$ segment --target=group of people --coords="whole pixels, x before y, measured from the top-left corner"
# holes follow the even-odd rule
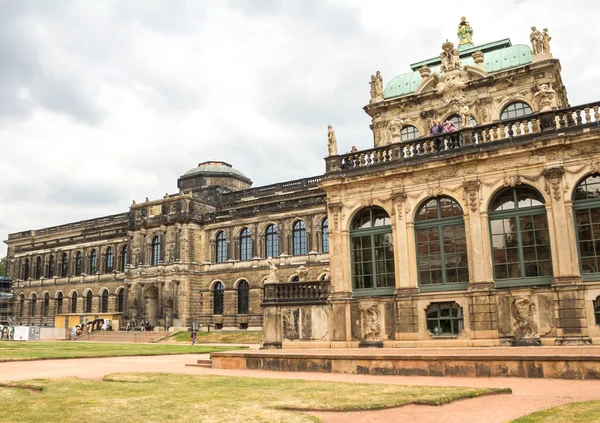
[[[460,145],[460,141],[458,137],[451,135],[444,137],[444,134],[451,134],[459,130],[451,120],[447,120],[442,125],[441,121],[437,120],[433,124],[430,130],[430,135],[435,136],[443,136],[435,139],[435,149],[436,151],[452,149]]]

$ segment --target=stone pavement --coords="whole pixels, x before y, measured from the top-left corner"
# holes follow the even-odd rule
[[[427,423],[431,422],[460,423],[472,422],[485,423],[503,423],[532,412],[571,402],[600,399],[600,381],[583,381],[547,379],[415,377],[317,373],[295,373],[260,371],[207,369],[184,366],[201,358],[208,358],[208,355],[180,355],[144,357],[121,357],[0,363],[0,381],[22,380],[36,378],[52,378],[75,376],[83,378],[100,379],[106,374],[116,372],[166,372],[196,374],[206,374],[249,377],[282,378],[347,382],[382,383],[412,385],[420,385],[490,387],[508,387],[513,389],[513,395],[498,395],[459,401],[439,407],[427,406],[409,406],[377,411],[333,413],[329,412],[309,413],[318,416],[326,423],[347,422],[410,422]]]

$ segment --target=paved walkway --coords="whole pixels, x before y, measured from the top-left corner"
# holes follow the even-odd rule
[[[442,421],[446,423],[503,423],[532,412],[571,402],[600,399],[600,381],[575,381],[551,379],[487,378],[460,378],[381,376],[317,373],[294,373],[259,371],[207,369],[183,366],[202,358],[209,358],[205,355],[181,355],[142,357],[121,357],[86,359],[52,360],[8,363],[0,363],[0,381],[24,380],[34,378],[54,378],[70,376],[100,380],[105,374],[116,372],[166,372],[196,374],[207,374],[250,377],[281,378],[353,382],[419,385],[491,387],[511,387],[513,395],[499,395],[465,400],[438,407],[426,406],[409,406],[378,411],[341,413],[322,412],[309,414],[317,415],[326,423],[347,422],[412,422],[425,423]]]

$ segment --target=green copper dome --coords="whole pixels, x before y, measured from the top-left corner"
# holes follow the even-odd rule
[[[188,177],[194,175],[221,175],[228,176],[226,175],[236,176],[240,177],[244,179],[249,179],[242,172],[234,168],[229,164],[225,162],[219,161],[210,161],[201,163],[197,166],[187,171],[182,177]]]

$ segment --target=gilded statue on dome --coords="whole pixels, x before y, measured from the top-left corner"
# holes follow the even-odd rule
[[[458,33],[457,33],[459,40],[459,45],[468,44],[473,44],[472,37],[473,31],[469,23],[464,16],[463,16],[459,25],[458,26]]]

